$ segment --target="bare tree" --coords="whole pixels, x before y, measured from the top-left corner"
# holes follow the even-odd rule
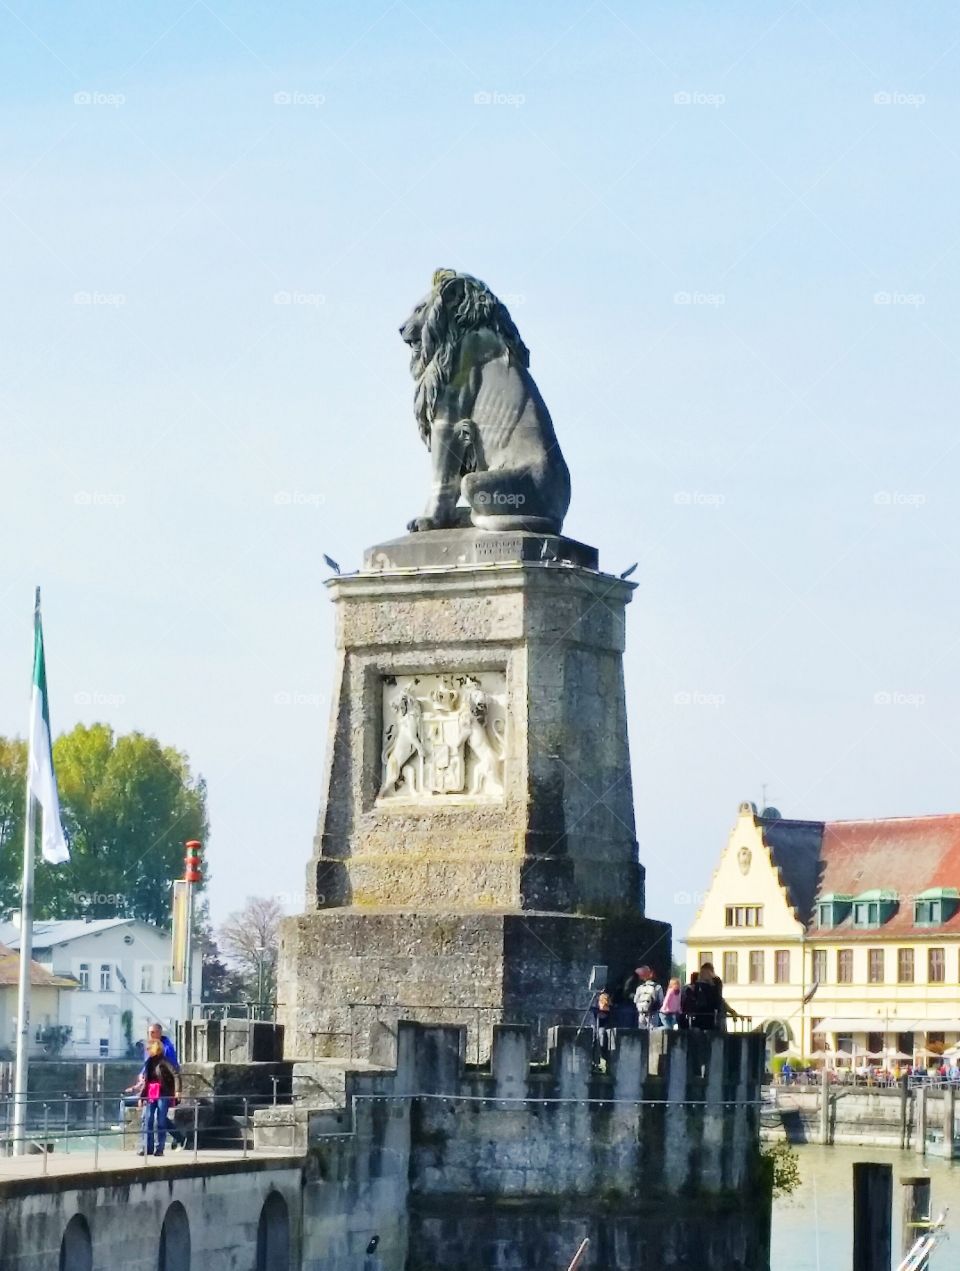
[[[218,940],[220,948],[226,957],[237,969],[244,981],[249,999],[261,1003],[271,1002],[275,999],[277,958],[279,947],[279,922],[284,915],[280,904],[274,897],[248,897],[243,908],[230,914],[219,929]]]

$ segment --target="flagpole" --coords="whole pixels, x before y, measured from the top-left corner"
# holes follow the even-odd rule
[[[17,1038],[15,1078],[14,1137],[14,1155],[25,1154],[26,1140],[30,1029],[30,974],[32,955],[35,833],[36,829],[36,802],[32,795],[28,755],[26,782],[26,802],[20,931]],[[39,619],[40,590],[36,587],[34,629]]]

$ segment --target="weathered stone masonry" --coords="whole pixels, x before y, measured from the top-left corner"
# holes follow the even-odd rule
[[[347,1070],[344,1107],[320,1113],[305,1104],[265,1109],[256,1116],[258,1146],[291,1146],[289,1158],[192,1165],[175,1158],[139,1173],[90,1174],[0,1183],[0,1271],[55,1271],[64,1229],[75,1213],[82,1215],[90,1232],[93,1271],[157,1268],[161,1226],[172,1205],[182,1206],[190,1234],[191,1266],[206,1271],[289,1271],[517,1271],[564,1266],[585,1235],[592,1239],[587,1267],[626,1271],[641,1267],[697,1267],[701,1271],[767,1271],[769,1201],[759,1159],[758,1130],[763,1044],[761,1037],[630,1031],[620,1033],[606,1074],[592,1064],[592,1036],[573,1028],[556,1030],[546,1064],[530,1064],[531,1038],[526,1028],[497,1027],[489,1066],[464,1062],[465,1029],[400,1023],[394,1071]],[[287,1226],[286,1261],[258,1261],[257,1243],[269,1205],[282,1210]]]

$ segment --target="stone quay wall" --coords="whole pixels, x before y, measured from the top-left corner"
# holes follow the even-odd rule
[[[119,1170],[0,1181],[0,1271],[113,1271],[115,1267],[266,1271],[515,1271],[566,1266],[584,1237],[591,1239],[583,1270],[634,1271],[637,1266],[697,1266],[700,1271],[768,1271],[770,1194],[758,1147],[763,1038],[622,1030],[604,1073],[595,1067],[591,1034],[567,1027],[553,1031],[546,1064],[531,1063],[532,1037],[525,1027],[497,1027],[489,1066],[468,1064],[464,1027],[431,1027],[404,1021],[398,1027],[395,1069],[346,1069],[343,1106],[322,1111],[304,1103],[265,1108],[255,1114],[255,1146],[287,1150],[285,1156],[192,1163],[175,1157],[137,1173]],[[64,1235],[79,1225],[88,1261],[61,1260]]]
[[[619,1033],[605,1073],[594,1067],[592,1035],[572,1027],[554,1030],[546,1064],[531,1064],[531,1035],[524,1027],[497,1026],[489,1068],[465,1063],[465,1029],[400,1023],[395,1072],[348,1072],[345,1109],[303,1117],[301,1138],[318,1173],[371,1212],[369,1189],[397,1181],[387,1194],[405,1190],[404,1218],[384,1214],[403,1250],[381,1243],[382,1266],[404,1271],[554,1268],[568,1263],[583,1237],[592,1241],[584,1267],[628,1271],[642,1265],[696,1265],[704,1271],[768,1271],[770,1198],[759,1150],[760,1085],[763,1068],[763,1039],[753,1035],[723,1036],[626,1030]],[[327,1266],[343,1271],[363,1265],[354,1261],[337,1213],[326,1209]]]
[[[906,1148],[954,1157],[960,1144],[960,1127],[957,1123],[960,1103],[956,1090],[941,1086],[910,1086],[905,1091],[898,1087],[889,1088],[828,1086],[828,1117],[824,1119],[821,1087],[784,1086],[770,1088],[761,1124],[761,1137],[767,1140],[785,1139],[796,1144],[804,1142]]]

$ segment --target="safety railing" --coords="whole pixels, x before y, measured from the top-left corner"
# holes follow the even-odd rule
[[[594,1029],[593,1004],[562,1005],[539,1010],[475,1004],[439,1005],[354,1001],[347,1003],[350,1029],[345,1033],[310,1033],[311,1037],[327,1036],[348,1037],[350,1057],[363,1052],[361,1039],[364,1032],[360,1011],[372,1012],[371,1023],[394,1023],[401,1018],[415,1018],[422,1022],[468,1026],[467,1050],[478,1066],[489,1051],[492,1024],[524,1025],[532,1028],[535,1051],[544,1052],[549,1029],[555,1026],[581,1026],[586,1029]],[[723,1020],[723,1031],[746,1034],[755,1031],[751,1016],[740,1015]],[[612,1015],[612,1028],[631,1027],[627,1010],[615,1006]],[[697,1026],[696,1022],[684,1016],[676,1026],[681,1028]],[[655,1031],[663,1027],[659,1020],[651,1026]]]
[[[296,1119],[290,1095],[278,1091],[278,1079],[274,1077],[272,1095],[261,1091],[183,1096],[176,1105],[166,1108],[168,1119],[161,1130],[159,1104],[152,1128],[153,1156],[146,1155],[148,1132],[144,1106],[134,1095],[124,1095],[95,1105],[88,1120],[88,1099],[80,1097],[57,1100],[34,1098],[23,1100],[25,1126],[14,1129],[13,1099],[0,1131],[0,1158],[18,1157],[18,1167],[0,1162],[0,1177],[16,1174],[49,1173],[49,1160],[70,1156],[80,1170],[108,1168],[101,1161],[101,1153],[112,1151],[109,1168],[117,1167],[117,1151],[129,1153],[132,1165],[137,1151],[145,1168],[158,1159],[161,1133],[164,1139],[163,1158],[198,1160],[203,1155],[227,1155],[247,1159],[251,1154],[286,1155],[295,1150]],[[271,1109],[269,1129],[273,1138],[282,1129],[290,1129],[289,1143],[253,1148],[254,1114],[263,1109]]]

